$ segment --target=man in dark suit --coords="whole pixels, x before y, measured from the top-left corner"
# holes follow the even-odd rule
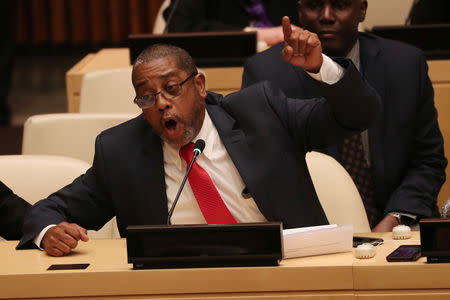
[[[25,214],[28,209],[31,205],[27,202],[18,196],[13,193],[5,184],[0,181],[0,236],[6,239],[11,240],[17,240],[21,238],[22,234],[22,227]]]
[[[298,9],[300,23],[305,29],[317,33],[322,43],[325,54],[350,58],[363,76],[378,93],[382,99],[382,112],[376,121],[361,136],[359,146],[350,150],[360,149],[363,157],[362,162],[366,167],[368,189],[356,183],[363,199],[373,231],[389,231],[400,222],[411,224],[422,217],[438,216],[436,202],[437,196],[445,178],[445,169],[447,162],[443,150],[443,140],[438,124],[431,83],[427,74],[427,64],[421,51],[413,47],[394,41],[383,39],[373,35],[358,32],[358,24],[364,20],[368,2],[364,0],[300,0]],[[288,97],[299,98],[309,98],[321,95],[316,83],[299,67],[284,62],[280,53],[285,45],[279,44],[264,52],[256,55],[247,61],[243,77],[243,88],[262,80],[270,80],[282,89]],[[340,145],[326,150],[345,166],[348,166],[348,151],[343,155],[344,149],[350,148],[345,145]],[[350,175],[356,180],[363,178],[348,168]]]
[[[166,45],[155,45],[143,51],[134,64],[132,79],[136,94],[135,102],[143,111],[143,115],[101,133],[97,138],[93,167],[71,184],[36,204],[24,224],[24,235],[18,248],[40,245],[51,255],[59,256],[69,253],[80,240],[87,241],[86,229],[98,229],[116,214],[120,235],[125,236],[125,226],[144,224],[167,224],[168,210],[172,205],[190,159],[184,157],[192,153],[191,142],[200,139],[206,140],[206,147],[197,161],[196,171],[189,176],[189,183],[185,186],[170,220],[172,224],[282,221],[285,228],[327,224],[327,219],[317,198],[305,163],[305,152],[334,143],[345,136],[361,131],[376,117],[379,107],[378,94],[362,80],[360,75],[349,61],[343,61],[341,66],[322,54],[320,42],[316,35],[305,31],[293,33],[286,16],[285,34],[288,41],[283,57],[288,62],[302,67],[323,82],[318,85],[325,97],[301,101],[286,98],[283,93],[265,82],[225,97],[205,91],[205,75],[198,73],[191,57],[183,49]],[[322,70],[326,66],[334,69],[338,79],[333,81],[321,76]],[[209,189],[199,188],[200,181],[205,184],[210,183]],[[215,198],[215,209],[211,210],[210,198]]]

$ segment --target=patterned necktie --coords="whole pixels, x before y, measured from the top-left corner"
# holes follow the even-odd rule
[[[361,135],[359,133],[344,139],[343,143],[340,148],[342,164],[353,180],[361,196],[368,218],[371,228],[372,228],[378,223],[378,214],[373,196],[373,182],[370,168],[365,158]]]
[[[208,173],[195,162],[194,163],[188,178],[190,185],[201,211],[205,219],[208,224],[225,223],[237,223],[229,211],[213,183]],[[194,154],[193,152],[194,144],[190,143],[180,149],[179,154],[186,162],[188,168],[192,159]]]

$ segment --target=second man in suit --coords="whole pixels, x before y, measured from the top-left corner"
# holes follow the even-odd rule
[[[424,56],[420,50],[402,43],[384,39],[373,35],[358,32],[358,24],[364,20],[368,4],[366,0],[299,0],[298,9],[300,25],[317,34],[322,43],[324,53],[331,56],[347,57],[351,60],[362,75],[379,94],[382,99],[382,112],[368,130],[345,141],[340,146],[323,149],[341,162],[347,169],[354,180],[363,199],[370,223],[374,231],[391,231],[393,227],[401,223],[412,224],[422,217],[430,217],[439,215],[436,203],[439,191],[445,180],[445,168],[447,164],[443,149],[443,140],[438,124],[431,83],[427,73],[428,68]],[[247,87],[259,81],[270,80],[282,89],[289,98],[308,98],[322,95],[316,84],[301,68],[284,62],[280,53],[284,46],[283,42],[264,52],[257,54],[246,62],[243,78],[243,87]]]

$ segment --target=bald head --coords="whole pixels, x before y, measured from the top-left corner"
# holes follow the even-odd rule
[[[147,64],[153,61],[164,58],[173,57],[175,60],[176,64],[179,69],[184,71],[188,74],[196,73],[197,69],[194,62],[192,57],[183,49],[172,45],[164,44],[155,44],[143,50],[140,54],[136,59],[133,65],[133,71],[139,66],[143,64]]]

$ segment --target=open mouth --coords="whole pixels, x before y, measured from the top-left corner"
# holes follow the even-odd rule
[[[177,116],[168,114],[162,118],[161,122],[165,132],[165,135],[169,138],[176,138],[179,134],[180,127],[180,123],[178,119],[177,120]]]
[[[174,130],[175,129],[177,125],[177,121],[173,119],[169,119],[164,122],[164,127],[165,125],[166,129],[170,130]]]

